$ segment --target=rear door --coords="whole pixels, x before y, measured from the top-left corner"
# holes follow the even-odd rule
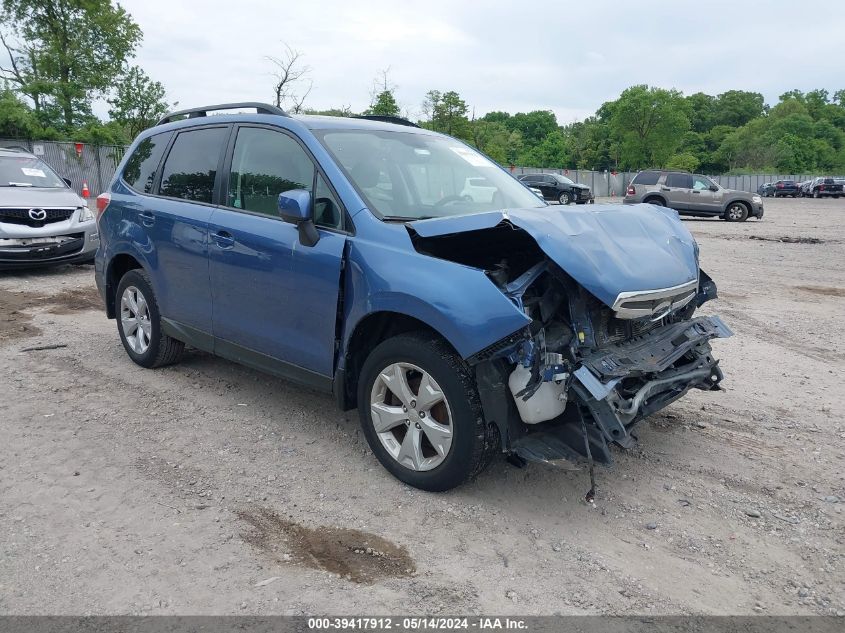
[[[667,206],[677,210],[685,210],[689,209],[691,196],[692,178],[690,174],[675,172],[667,174],[664,184],[661,188],[661,192],[667,200]]]
[[[152,278],[161,311],[164,317],[207,333],[211,332],[211,297],[208,273],[208,221],[212,213],[215,189],[229,130],[229,126],[207,126],[177,132],[166,152],[160,177],[148,176],[141,185],[154,191],[156,197],[137,197],[141,204],[137,211],[139,225],[146,235],[147,243],[139,245],[149,258]]]
[[[701,175],[694,175],[692,178],[692,186],[690,192],[690,202],[689,209],[694,212],[718,215],[722,214],[723,196],[721,189],[713,191],[709,188],[715,184],[708,178]]]
[[[326,377],[333,375],[339,285],[348,222],[336,196],[299,140],[292,135],[277,128],[243,125],[238,128],[232,142],[225,170],[223,205],[214,211],[210,223],[210,271],[212,290],[215,350],[222,355],[261,365],[269,357],[292,365],[288,374],[294,378],[303,378],[296,368]],[[311,247],[300,244],[297,226],[282,220],[278,214],[278,194],[293,189],[306,189],[315,197],[314,218],[321,239]]]

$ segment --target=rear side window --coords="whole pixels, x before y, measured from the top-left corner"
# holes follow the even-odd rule
[[[229,179],[228,206],[278,218],[278,197],[280,193],[295,189],[313,190],[315,168],[310,158],[296,140],[286,134],[261,128],[241,128],[238,132]]]
[[[691,188],[692,184],[692,177],[688,174],[684,174],[672,173],[667,176],[666,181],[666,187],[685,188]]]
[[[643,171],[636,175],[631,184],[648,185],[653,185],[657,184],[659,177],[659,172],[651,171]]]
[[[161,159],[172,133],[164,133],[151,136],[141,141],[127,161],[123,174],[124,181],[131,187],[137,191],[145,193],[151,193]]]
[[[228,133],[228,128],[203,128],[179,133],[164,163],[159,193],[165,196],[205,203],[212,203],[215,182],[220,154]]]

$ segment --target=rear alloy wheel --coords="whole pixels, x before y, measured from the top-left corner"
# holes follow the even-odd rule
[[[813,194],[813,198],[817,199],[821,196],[820,195],[818,191],[814,191]]]
[[[571,194],[568,192],[562,192],[559,196],[558,200],[561,205],[566,205],[570,204],[572,197],[571,199]]]
[[[496,427],[485,425],[472,373],[464,361],[442,340],[432,335],[412,333],[399,335],[383,342],[372,351],[362,367],[358,388],[358,403],[363,432],[371,449],[383,466],[397,478],[407,484],[428,491],[443,491],[453,488],[479,473],[489,463],[499,446]]]
[[[747,206],[739,202],[735,202],[730,205],[726,211],[724,216],[727,221],[737,222],[741,222],[747,219],[749,211]]]
[[[135,269],[127,272],[118,285],[115,297],[118,331],[126,352],[135,363],[147,368],[154,368],[178,362],[184,349],[184,343],[168,336],[162,332],[160,315],[155,295],[148,276],[143,270]]]

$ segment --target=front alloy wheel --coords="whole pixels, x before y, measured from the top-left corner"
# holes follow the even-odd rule
[[[558,200],[561,205],[566,205],[570,204],[571,200],[571,196],[569,192],[562,192],[559,196]]]
[[[748,209],[743,203],[732,203],[726,211],[726,219],[729,221],[746,221],[748,214]]]
[[[371,418],[379,440],[390,456],[402,465],[414,471],[426,471],[438,467],[448,455],[452,444],[452,418],[449,405],[439,385],[427,372],[410,363],[393,363],[383,369],[378,375],[371,390],[370,401]]]
[[[358,378],[357,400],[363,433],[372,451],[383,466],[400,481],[420,489],[430,491],[448,490],[475,476],[488,465],[500,446],[497,428],[485,422],[472,370],[443,339],[431,333],[412,332],[397,335],[382,342],[371,351],[364,362]]]

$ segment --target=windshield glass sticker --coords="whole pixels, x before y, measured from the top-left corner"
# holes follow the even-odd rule
[[[492,166],[492,163],[479,154],[465,147],[450,147],[451,150],[470,164],[477,167],[487,167]]]
[[[22,167],[21,170],[25,176],[44,178],[45,174],[43,170],[35,168]]]

